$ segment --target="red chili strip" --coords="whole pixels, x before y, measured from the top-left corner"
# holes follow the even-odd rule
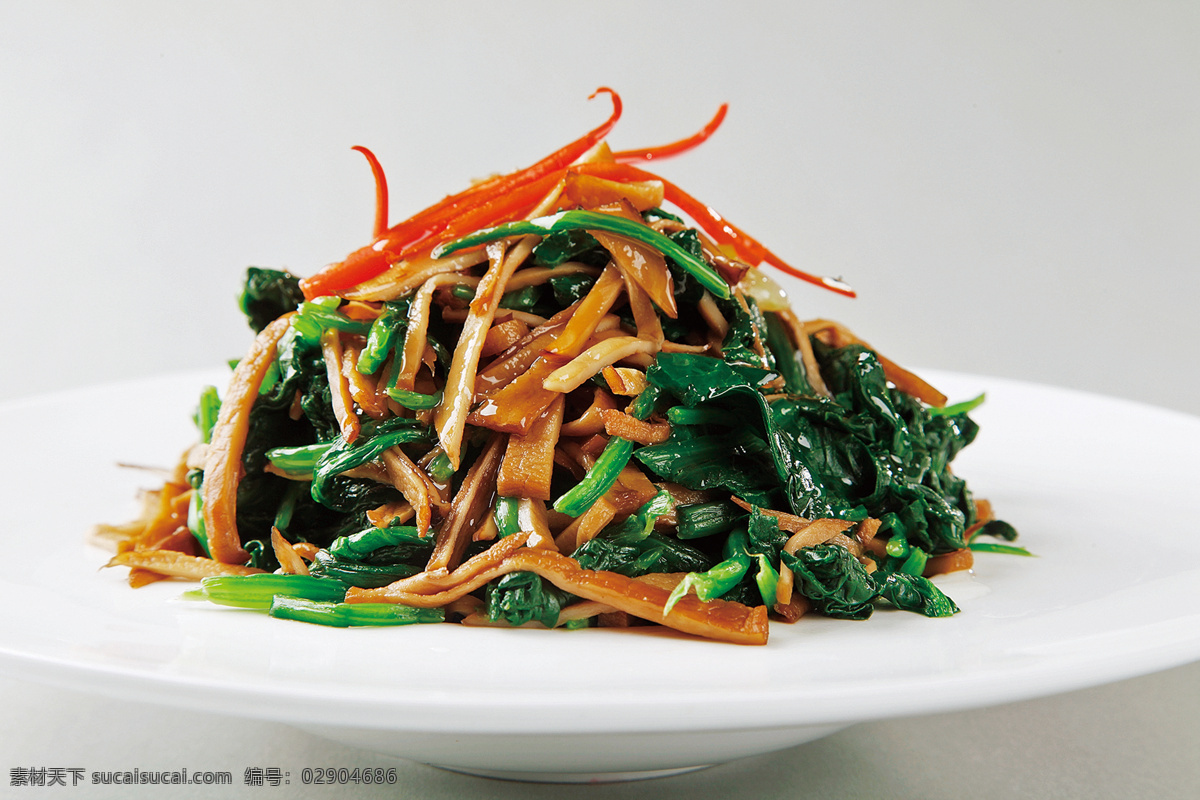
[[[655,180],[663,182],[665,199],[677,206],[687,214],[721,245],[729,245],[738,253],[739,257],[751,264],[767,263],[794,277],[848,297],[855,297],[856,293],[848,286],[837,279],[809,274],[788,264],[752,237],[724,218],[714,209],[685,192],[674,184],[654,174],[628,164],[597,162],[572,167],[578,172],[618,181],[644,181]]]
[[[670,144],[654,147],[620,151],[613,154],[614,160],[624,163],[636,161],[648,161],[671,157],[693,149],[708,139],[721,125],[728,111],[728,103],[723,103],[719,108],[716,114],[701,130],[689,137]]]
[[[483,181],[455,195],[448,197],[401,223],[390,228],[373,243],[352,253],[343,261],[329,265],[314,275],[301,281],[300,285],[307,298],[338,293],[379,275],[406,253],[410,253],[454,224],[464,209],[491,203],[552,175],[556,181],[558,173],[606,137],[621,116],[623,108],[619,95],[610,88],[600,87],[589,99],[606,92],[613,102],[613,110],[607,121],[575,141],[525,169]],[[503,216],[491,221],[503,221]]]
[[[389,232],[397,232],[402,228],[426,226],[433,220],[443,220],[451,215],[467,201],[477,202],[478,195],[493,197],[519,186],[539,179],[553,172],[561,171],[607,136],[621,116],[623,105],[619,95],[611,88],[601,87],[588,98],[592,99],[601,93],[607,93],[613,101],[613,110],[608,120],[579,139],[558,150],[529,167],[506,175],[496,176],[482,181],[455,195],[449,196],[414,216],[407,221],[391,228]]]
[[[361,153],[365,156],[372,171],[376,188],[376,211],[373,235],[377,239],[387,230],[388,206],[388,190],[386,176],[382,166],[372,151],[363,146],[355,146],[351,148]]]

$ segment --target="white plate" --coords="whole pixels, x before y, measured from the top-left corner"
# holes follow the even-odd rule
[[[187,584],[166,582],[131,591],[122,569],[100,569],[108,554],[84,543],[92,523],[130,518],[135,490],[154,481],[116,462],[168,465],[194,435],[188,419],[201,386],[222,376],[187,374],[21,401],[0,407],[0,438],[7,452],[0,467],[0,605],[0,667],[13,676],[132,699],[289,723],[349,743],[455,769],[533,779],[590,779],[676,771],[788,747],[861,721],[977,707],[1096,685],[1200,659],[1200,533],[1190,506],[1197,487],[1200,418],[1111,399],[995,379],[928,372],[933,383],[960,400],[986,389],[989,401],[973,415],[983,427],[978,441],[959,457],[957,470],[1012,523],[1038,558],[980,554],[973,574],[950,575],[938,581],[963,609],[949,620],[881,610],[865,623],[807,618],[793,626],[775,625],[766,648],[727,646],[664,633],[469,629],[448,624],[389,629],[329,629],[176,599]]]

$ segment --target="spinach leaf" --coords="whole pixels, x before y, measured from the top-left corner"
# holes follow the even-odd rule
[[[486,608],[489,619],[496,621],[503,620],[514,627],[535,621],[550,629],[556,626],[562,608],[575,597],[558,589],[533,572],[513,572],[489,583],[485,591]]]
[[[598,535],[575,550],[573,557],[586,569],[612,571],[632,577],[653,573],[689,572],[707,569],[712,563],[705,554],[673,537],[660,534],[652,530],[655,520],[672,509],[673,503],[669,492],[661,491],[623,522],[608,526]]]
[[[248,319],[249,324],[256,334],[260,332],[271,322],[286,312],[295,310],[304,300],[298,278],[285,271],[256,267],[249,267],[242,292],[239,297],[239,306]]]
[[[356,369],[362,374],[375,374],[386,359],[407,328],[407,316],[412,296],[407,296],[398,300],[386,301],[381,315],[372,322],[369,331],[366,345],[360,354]]]
[[[582,545],[572,555],[583,568],[615,572],[631,577],[654,573],[668,573],[702,571],[712,566],[712,560],[701,551],[672,537],[652,532],[642,539],[632,542],[609,538],[601,534]]]
[[[972,542],[975,536],[984,535],[1003,539],[1009,542],[1015,541],[1018,537],[1018,533],[1012,525],[1006,522],[999,520],[992,520],[982,525],[972,536]]]
[[[517,290],[506,292],[499,301],[499,308],[525,311],[531,311],[538,304],[542,297],[543,287],[539,285],[530,285]]]
[[[648,209],[642,213],[643,219],[648,223],[657,220],[670,220],[682,224],[684,222],[682,218],[659,207]]]
[[[732,503],[721,501],[707,502],[676,506],[677,524],[677,536],[681,539],[696,539],[729,532],[738,526],[745,523],[748,517],[745,511]]]
[[[791,341],[784,324],[777,313],[769,312],[764,314],[766,325],[766,339],[765,344],[774,359],[774,365],[784,379],[787,392],[800,395],[813,395],[814,391],[808,379],[803,363]]]
[[[556,302],[559,308],[565,308],[582,299],[590,291],[596,280],[593,276],[581,273],[572,273],[550,277],[549,282]]]
[[[901,572],[895,572],[885,576],[878,588],[879,596],[899,609],[923,614],[928,617],[942,617],[951,616],[959,611],[957,605],[930,581],[924,577],[911,575]]]
[[[376,564],[425,563],[433,550],[433,537],[420,537],[417,527],[398,525],[379,528],[373,526],[349,535],[339,537],[326,548],[331,555],[344,560]]]
[[[395,581],[421,572],[425,564],[415,565],[401,561],[390,563],[373,563],[369,560],[354,560],[338,557],[325,550],[319,550],[309,568],[310,575],[317,577],[335,579],[347,585],[368,588],[373,588],[387,585]]]
[[[869,573],[847,549],[835,544],[828,543],[799,550],[794,554],[782,553],[783,562],[794,571],[795,590],[811,601],[818,612],[834,617],[865,620],[873,611],[873,600],[884,600],[899,609],[922,614],[928,617],[948,617],[959,612],[957,605],[930,581],[924,577],[898,572],[882,575]]]
[[[748,521],[748,538],[747,551],[752,554],[760,554],[766,557],[769,563],[779,565],[783,546],[790,537],[789,533],[780,529],[776,517],[764,513],[757,506],[753,506]]]
[[[430,430],[413,419],[398,417],[393,417],[381,422],[364,424],[361,433],[353,443],[348,443],[340,437],[318,460],[314,472],[311,490],[313,498],[329,506],[332,498],[327,489],[334,478],[377,457],[390,447],[415,442],[432,442],[433,436]]]
[[[571,229],[552,232],[544,236],[542,240],[533,250],[533,260],[535,265],[540,266],[556,267],[569,261],[575,261],[602,268],[607,264],[610,258],[608,253],[591,234],[579,229]]]
[[[857,345],[837,349],[819,348],[818,359],[834,399],[796,395],[774,396],[769,402],[761,388],[777,375],[773,372],[693,354],[662,353],[647,373],[648,380],[686,407],[753,423],[733,433],[716,425],[687,425],[688,414],[675,414],[670,440],[636,450],[634,456],[659,476],[693,488],[724,488],[735,493],[751,490],[770,493],[773,484],[781,487],[790,510],[800,516],[860,520],[869,516],[893,521],[884,533],[895,530],[932,555],[963,547],[962,534],[973,519],[973,503],[964,483],[948,469],[957,452],[972,440],[978,429],[965,414],[931,416],[920,402],[890,387],[874,352]],[[733,458],[718,456],[723,447]]]
[[[415,527],[401,526],[378,528],[371,526],[338,536],[324,549],[319,552],[310,566],[310,574],[321,577],[334,578],[348,585],[371,588],[384,585],[422,571],[434,547],[433,536],[422,540]]]
[[[663,443],[641,447],[633,455],[659,477],[696,490],[722,488],[739,495],[759,492],[772,488],[773,482],[770,478],[771,451],[769,445],[749,428],[702,436],[690,433],[685,426],[673,426],[671,437]]]
[[[783,562],[794,572],[795,590],[811,601],[817,611],[831,617],[860,620],[869,618],[873,611],[872,603],[878,592],[873,579],[860,562],[845,548],[835,544],[825,543],[814,547],[800,549],[794,554],[782,553]]]
[[[775,369],[775,361],[771,350],[765,347],[767,327],[766,321],[753,298],[744,296],[745,306],[735,298],[717,301],[718,306],[729,323],[729,329],[721,345],[721,356],[728,364],[771,370]]]

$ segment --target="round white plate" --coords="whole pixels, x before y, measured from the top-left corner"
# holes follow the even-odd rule
[[[1200,418],[1117,400],[997,379],[927,372],[932,382],[956,400],[987,390],[988,402],[973,414],[983,429],[955,466],[1018,530],[1036,559],[979,553],[974,572],[938,579],[963,612],[946,620],[881,610],[864,623],[807,617],[793,626],[776,624],[765,648],[717,644],[663,632],[503,630],[434,625],[387,629],[330,629],[177,599],[190,584],[168,581],[131,591],[123,569],[101,569],[109,554],[85,542],[91,525],[133,517],[137,487],[154,485],[154,477],[117,463],[168,466],[195,435],[189,417],[204,383],[224,380],[220,374],[185,374],[31,399],[1,406],[0,590],[0,668],[13,676],[148,702],[286,722],[345,742],[455,769],[530,779],[589,779],[661,774],[785,748],[861,721],[971,708],[1070,690],[1167,668],[1200,658],[1200,532],[1191,508],[1199,477]]]

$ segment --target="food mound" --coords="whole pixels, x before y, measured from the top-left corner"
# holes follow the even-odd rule
[[[171,576],[203,580],[190,596],[328,625],[389,625],[441,621],[490,626],[617,627],[655,624],[725,642],[764,644],[771,618],[792,623],[807,613],[864,620],[879,604],[939,617],[959,611],[927,576],[971,567],[974,535],[1014,536],[949,468],[954,456],[977,435],[970,402],[947,408],[945,396],[832,321],[798,319],[763,264],[843,295],[853,294],[842,282],[801,272],[671,182],[633,165],[689,151],[718,129],[726,107],[698,134],[663,147],[613,152],[604,141],[622,111],[617,94],[604,88],[615,109],[605,124],[525,170],[488,178],[394,226],[387,223],[387,182],[378,161],[363,147],[377,184],[374,242],[303,281],[279,270],[250,268],[240,303],[257,335],[221,397],[209,386],[196,413],[200,437],[134,523],[105,527],[134,586]]]

